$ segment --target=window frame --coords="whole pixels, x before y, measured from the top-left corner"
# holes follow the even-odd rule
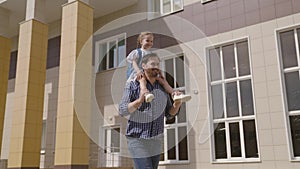
[[[164,161],[159,161],[159,165],[163,165],[182,164],[186,164],[190,163],[190,159],[189,142],[189,138],[188,131],[189,127],[188,118],[188,113],[186,113],[186,121],[184,122],[180,122],[179,124],[177,116],[174,118],[176,118],[174,123],[172,124],[168,124],[166,123],[166,119],[165,117],[164,124],[164,134],[165,132],[164,142],[163,147],[164,145]],[[186,127],[187,149],[187,156],[188,160],[179,160],[179,153],[180,155],[179,148],[179,142],[182,140],[179,140],[178,131],[180,127]],[[168,143],[167,133],[169,129],[174,129],[175,131],[175,135],[176,155],[176,159],[174,160],[168,160],[168,147],[167,143]],[[166,71],[166,63],[165,65],[166,60],[168,60],[172,59],[173,63],[175,63],[177,57],[182,57],[184,58],[183,62],[185,66],[186,65],[186,59],[185,61],[186,56],[182,53],[161,58],[161,62],[162,70]],[[176,73],[177,69],[176,68],[176,64],[173,64],[174,76],[174,84],[176,81]],[[186,77],[187,68],[186,66],[183,67],[184,73],[184,83],[185,81],[186,82],[187,76]],[[176,88],[176,85],[174,89],[186,91],[186,83],[185,84],[185,86],[183,86]],[[188,106],[186,106],[185,112],[188,112]]]
[[[98,73],[103,72],[109,70],[111,70],[125,66],[127,65],[121,65],[122,61],[121,63],[118,63],[120,54],[119,56],[118,43],[120,38],[124,38],[124,44],[125,48],[124,53],[125,58],[123,59],[126,59],[126,47],[127,43],[126,38],[126,33],[123,33],[116,35],[103,39],[99,40],[95,42],[95,73]],[[116,66],[114,66],[111,68],[109,68],[109,55],[105,56],[107,57],[106,64],[106,68],[103,70],[99,70],[100,64],[101,63],[100,58],[102,58],[102,56],[100,56],[100,46],[104,44],[106,44],[106,53],[109,54],[109,44],[112,42],[116,42],[116,48],[117,58],[113,58],[116,60]]]
[[[121,126],[119,125],[114,125],[110,126],[103,126],[103,137],[101,137],[105,139],[103,139],[104,153],[105,154],[109,153],[114,154],[121,154],[121,136],[122,138],[121,131]],[[119,152],[111,152],[113,151],[108,152],[106,149],[107,145],[105,145],[105,143],[107,139],[106,134],[104,134],[108,131],[110,131],[110,138],[111,136],[110,140],[112,140],[112,130],[116,130],[114,129],[119,129],[120,133],[119,136],[120,134],[119,146],[120,144],[119,148]],[[115,147],[109,147],[112,148],[117,148]],[[107,152],[104,151],[106,150]]]
[[[175,10],[174,9],[174,1],[176,0],[168,0],[170,1],[170,5],[171,7],[170,12],[163,13],[163,0],[149,0],[147,1],[148,15],[148,20],[157,19],[155,18],[163,17],[169,15],[170,15],[177,12],[185,10],[184,9],[184,0],[180,0],[181,2],[181,9]],[[158,5],[159,9],[155,9]]]
[[[98,155],[98,167],[119,167],[122,162],[121,155],[123,153],[122,150],[122,133],[121,135],[122,128],[121,124],[115,124],[113,125],[108,125],[100,126],[99,131],[100,132],[99,137],[99,144],[103,149]],[[107,138],[106,132],[109,130],[110,130],[110,136],[111,138],[112,136],[112,130],[116,129],[118,128],[120,132],[119,135],[119,152],[112,152],[111,149],[108,153],[108,147],[106,142]],[[101,161],[101,156],[99,156],[99,154],[100,154],[107,157],[108,155],[115,156],[118,158],[118,164],[114,164],[114,161],[107,159],[106,158],[106,162],[105,166],[99,165]],[[111,165],[107,162],[109,161],[112,162]],[[110,138],[110,142],[112,139]],[[111,146],[110,148],[112,148]]]
[[[211,156],[211,163],[233,163],[256,162],[261,162],[261,156],[259,142],[259,138],[257,124],[255,98],[254,88],[253,75],[251,56],[250,37],[246,36],[215,44],[205,47],[206,63],[207,80],[208,102],[209,107],[208,116],[210,122],[209,129],[211,134],[210,138]],[[212,111],[212,96],[211,89],[212,85],[217,84],[221,84],[223,96],[223,108],[226,109],[226,84],[231,82],[236,82],[237,98],[238,103],[239,117],[226,117],[224,114],[224,117],[218,119],[214,119]],[[257,147],[258,158],[246,158],[246,152],[244,135],[243,126],[243,121],[247,120],[254,120],[255,124],[256,139]],[[227,159],[216,159],[215,147],[214,136],[214,124],[219,124],[223,122],[225,126],[226,143]],[[251,80],[251,84],[253,104],[253,115],[245,115],[243,116],[242,112],[241,93],[241,89],[240,82],[244,80]],[[227,78],[225,76],[222,52],[221,51],[221,47],[227,46],[230,45],[234,45],[234,61],[236,70],[235,73],[235,77],[231,77]],[[239,75],[239,69],[237,51],[236,45],[239,43],[246,41],[248,46],[249,63],[250,75]],[[221,70],[221,80],[211,81],[210,73],[210,69],[209,56],[210,58],[209,50],[219,48],[220,48],[220,56],[221,64],[220,62]],[[230,142],[231,144],[229,129],[229,124],[236,123],[237,121],[239,125],[241,154],[241,157],[231,157]]]
[[[294,155],[292,135],[291,131],[290,116],[299,115],[300,115],[300,110],[293,111],[289,111],[288,108],[288,103],[286,87],[285,78],[285,73],[289,73],[299,71],[299,79],[300,77],[300,48],[299,50],[300,40],[298,43],[297,37],[298,35],[299,38],[300,34],[297,33],[297,29],[300,29],[300,25],[298,24],[299,25],[294,25],[282,28],[275,29],[275,34],[276,48],[278,63],[278,68],[280,71],[280,82],[282,97],[283,111],[285,115],[284,117],[285,119],[286,135],[288,147],[289,161],[296,161],[296,162],[300,161],[300,156],[296,157]],[[296,50],[296,54],[297,62],[298,66],[290,68],[284,68],[283,63],[280,34],[281,33],[285,32],[293,30],[294,32],[294,37]]]

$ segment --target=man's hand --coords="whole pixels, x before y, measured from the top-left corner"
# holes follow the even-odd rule
[[[145,96],[143,96],[147,93],[148,93],[150,92],[146,89],[141,90],[143,89],[141,89],[140,93],[139,98],[132,102],[128,104],[128,110],[131,114],[132,113],[140,107],[145,100]]]
[[[179,109],[182,104],[182,101],[178,100],[180,101],[174,101],[173,105],[170,110],[169,113],[170,115],[174,116],[178,113]],[[180,95],[181,93],[182,92],[176,91],[175,90],[175,95]]]
[[[178,108],[182,105],[182,101],[181,100],[177,100],[176,102],[175,100],[173,104],[174,108]],[[182,93],[181,92],[177,90],[177,91],[174,92],[174,95],[181,95]]]

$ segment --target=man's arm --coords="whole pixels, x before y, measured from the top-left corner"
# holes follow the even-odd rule
[[[140,97],[133,101],[132,102],[130,97],[132,94],[132,92],[129,85],[125,87],[123,94],[123,96],[119,105],[119,114],[122,116],[126,116],[130,114],[131,113],[135,112],[141,105],[144,101],[145,97],[144,96],[145,92],[141,91],[139,96]]]
[[[177,115],[180,108],[182,104],[182,102],[181,101],[177,101],[172,104],[169,96],[168,101],[168,103],[166,104],[170,105],[166,107],[168,107],[166,113],[166,115],[165,115],[167,119],[171,119]],[[177,90],[175,94],[178,95],[179,95],[182,93],[178,91]]]
[[[172,116],[178,115],[177,114],[181,106],[182,102],[180,101],[176,101],[176,103],[175,101],[169,111],[169,114]]]
[[[134,101],[129,103],[127,107],[128,107],[128,112],[131,113],[132,113],[138,109],[138,107],[140,107],[143,102],[140,96],[138,99]],[[142,98],[144,98],[143,96]]]

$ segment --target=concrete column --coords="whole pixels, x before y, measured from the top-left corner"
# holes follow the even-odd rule
[[[0,26],[0,157],[2,156],[1,151],[2,153],[2,144],[4,136],[3,137],[4,131],[4,126],[5,112],[8,82],[9,71],[10,63],[11,42],[12,41],[8,38],[9,36],[9,11],[1,7],[0,8],[0,21],[1,19]],[[0,159],[0,168],[6,167],[7,165],[7,160],[5,159]]]
[[[26,16],[26,20],[20,24],[19,36],[18,53],[17,67],[15,85],[14,107],[13,111],[12,128],[8,161],[8,168],[20,169],[23,168],[34,169],[39,168],[40,164],[41,136],[42,136],[43,114],[44,92],[45,85],[47,53],[48,33],[48,26],[43,22],[44,14],[43,16],[44,7],[43,0],[27,0]]]
[[[47,25],[36,20],[29,20],[20,24],[20,28],[18,50],[18,55],[15,88],[15,97],[13,113],[12,126],[8,164],[8,168],[39,168],[40,162],[41,134],[42,136],[42,122],[44,95],[46,68],[46,60],[48,36],[48,27]]]
[[[45,23],[45,14],[44,16],[45,8],[46,8],[45,5],[45,0],[27,0],[26,7],[26,15],[25,20],[29,20],[34,19]]]
[[[1,149],[3,134],[4,120],[6,103],[7,87],[8,83],[8,79],[10,62],[10,56],[11,44],[11,40],[7,38],[0,36],[0,153],[1,153]]]
[[[93,10],[87,3],[80,1],[73,1],[63,5],[62,20],[61,43],[59,78],[58,103],[56,137],[55,158],[55,169],[87,169],[89,162],[89,138],[81,122],[82,119],[79,115],[80,108],[76,107],[76,99],[80,99],[85,100],[87,104],[90,100],[88,92],[76,93],[75,89],[79,86],[85,86],[89,87],[91,79],[92,47],[91,39],[93,32]],[[88,54],[81,56],[82,50],[86,50]],[[89,115],[89,108],[83,110]],[[89,47],[85,48],[88,42]]]

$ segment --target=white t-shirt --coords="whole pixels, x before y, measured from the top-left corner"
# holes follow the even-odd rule
[[[131,63],[135,60],[137,60],[138,56],[139,58],[138,54],[138,50],[136,49],[134,50],[133,50],[128,54],[127,59],[128,62]],[[152,51],[148,50],[141,49],[142,53],[142,57],[146,55],[147,54],[152,53],[150,52]]]

